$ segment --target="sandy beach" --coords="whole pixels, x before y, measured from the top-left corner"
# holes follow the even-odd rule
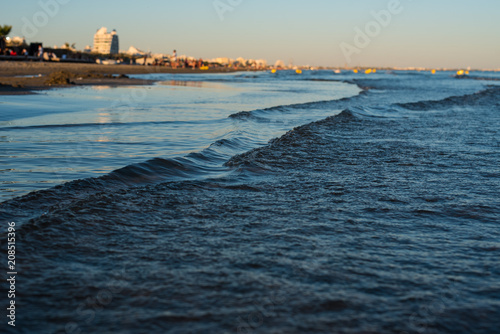
[[[211,69],[202,71],[198,69],[173,69],[168,67],[152,66],[128,65],[108,65],[73,63],[37,62],[24,62],[2,61],[0,64],[0,95],[21,95],[32,94],[37,90],[42,90],[57,87],[77,85],[107,85],[114,86],[151,84],[155,81],[129,78],[126,75],[133,74],[170,73],[225,73],[234,71],[227,69]]]

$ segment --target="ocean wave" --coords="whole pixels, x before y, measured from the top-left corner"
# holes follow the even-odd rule
[[[40,190],[2,203],[4,210],[0,215],[6,219],[10,217],[20,217],[24,220],[42,213],[55,206],[46,203],[57,203],[57,207],[76,200],[101,192],[111,192],[126,188],[137,187],[166,182],[174,182],[201,179],[230,172],[231,163],[223,164],[241,152],[245,152],[263,144],[256,139],[254,134],[242,132],[240,133],[230,133],[227,137],[216,141],[202,151],[188,154],[184,157],[170,159],[156,158],[147,161],[126,166],[99,177],[75,180],[49,189]],[[264,109],[238,113],[229,116],[229,118],[237,119],[254,118],[264,119],[267,113],[279,112],[284,113],[291,112],[297,109],[319,108],[334,109],[353,103],[367,94],[363,91],[359,95],[335,100],[320,101],[300,104],[282,105]],[[353,116],[351,112],[347,110],[336,116],[337,120],[346,119]],[[61,127],[75,127],[94,126],[103,124],[68,124]],[[107,125],[122,126],[122,123],[109,123]],[[45,125],[37,127],[58,127],[58,125]],[[271,144],[279,142],[279,138],[271,142]],[[26,203],[29,203],[30,209],[26,210]],[[139,124],[147,124],[150,122],[142,122]],[[301,131],[299,126],[295,131]],[[168,121],[162,123],[172,123]]]
[[[315,141],[324,140],[324,137],[318,136],[316,134],[317,127],[326,123],[343,124],[361,121],[351,110],[347,109],[338,114],[325,119],[297,127],[289,131],[281,137],[271,140],[266,146],[254,149],[239,155],[234,156],[223,165],[228,167],[253,166],[264,168],[268,168],[265,163],[265,158],[266,153],[269,157],[276,158],[276,154],[281,154],[283,150],[277,149],[277,147],[298,148],[300,147],[307,148],[307,141]]]
[[[362,90],[359,94],[351,97],[347,97],[339,99],[310,102],[297,104],[283,105],[262,109],[250,111],[243,111],[236,113],[230,115],[229,118],[236,119],[258,119],[260,115],[265,115],[266,113],[277,112],[281,112],[285,113],[299,109],[324,108],[335,109],[343,109],[351,103],[356,102],[361,98],[365,97],[369,94],[368,90]]]
[[[249,111],[243,111],[229,115],[228,118],[235,119],[243,119],[258,118],[258,114],[265,114],[271,112],[286,112],[296,108],[303,108],[313,104],[319,103],[321,102],[313,102],[309,103],[295,104],[287,105],[283,105],[277,106],[261,109]]]
[[[245,165],[267,169],[265,159],[259,160],[264,152],[273,156],[283,152],[274,149],[278,146],[287,146],[287,149],[307,149],[307,142],[327,140],[328,134],[317,135],[316,128],[326,122],[340,125],[355,124],[369,118],[401,117],[399,108],[418,110],[456,103],[480,103],[485,99],[484,103],[491,103],[491,99],[497,99],[500,88],[493,87],[485,91],[466,96],[449,98],[439,101],[427,101],[387,106],[378,106],[372,102],[379,97],[368,91],[363,91],[356,96],[339,99],[287,105],[282,105],[264,109],[239,112],[228,117],[234,119],[265,118],[266,114],[275,112],[288,113],[298,109],[323,108],[329,110],[343,110],[340,114],[294,128],[282,136],[271,140],[266,146],[252,149],[252,147],[263,145],[251,141],[253,134],[232,134],[213,143],[201,152],[192,153],[184,157],[172,159],[155,158],[144,162],[127,166],[100,177],[72,181],[51,189],[38,191],[4,203],[11,209],[14,215],[28,217],[30,212],[42,212],[48,208],[47,202],[53,202],[62,205],[66,202],[103,191],[112,191],[123,188],[137,187],[153,184],[200,179],[223,173],[229,173],[228,169],[234,169]],[[25,207],[23,203],[29,203],[31,209],[25,213],[15,209],[16,206]],[[73,126],[87,126],[86,123]]]
[[[449,97],[441,100],[433,100],[396,104],[408,110],[422,111],[435,110],[443,110],[455,106],[470,106],[498,104],[500,103],[500,87],[492,87],[473,94]]]
[[[275,112],[284,113],[290,112],[295,108],[299,108],[300,106],[307,107],[307,104],[299,104],[295,105],[287,105],[289,106],[284,105],[261,109],[249,111],[244,111],[232,114],[227,117],[231,119],[249,120],[251,119],[256,120],[260,120],[264,119],[267,114]]]
[[[111,127],[128,126],[154,125],[171,124],[177,124],[181,125],[183,124],[187,125],[196,123],[197,122],[185,121],[151,121],[147,122],[119,122],[97,123],[85,123],[63,124],[50,124],[40,125],[20,126],[4,127],[0,127],[0,131],[26,130],[30,130],[31,129],[35,130],[40,129],[63,128],[69,128],[92,127],[100,127],[107,126]],[[215,120],[214,123],[219,121]]]
[[[454,78],[459,79],[466,79],[484,81],[500,81],[500,78],[484,77],[476,76],[460,75],[462,76],[456,75],[455,74]]]
[[[491,103],[491,98],[497,101],[500,88],[494,87],[475,94],[449,98],[439,101],[425,101],[414,103],[398,104],[386,106],[374,104],[372,97],[378,98],[371,91],[363,91],[357,96],[340,99],[278,106],[269,108],[232,114],[228,118],[243,119],[251,117],[265,117],[266,113],[279,112],[288,113],[296,109],[323,108],[330,110],[344,110],[337,115],[294,128],[278,138],[272,139],[263,147],[253,148],[263,145],[252,141],[253,135],[248,133],[232,134],[215,142],[200,152],[188,154],[187,156],[173,159],[157,158],[123,167],[101,177],[72,181],[51,189],[38,191],[3,203],[16,216],[29,217],[31,212],[40,214],[51,206],[45,203],[52,202],[62,206],[67,202],[104,191],[111,192],[119,189],[145,186],[153,184],[203,179],[216,175],[229,174],[233,170],[242,167],[256,167],[260,170],[270,170],[266,162],[284,154],[282,148],[289,150],[297,149],[307,151],[308,142],[316,143],[330,140],[329,133],[318,133],[317,129],[325,123],[341,126],[353,125],[374,118],[405,117],[402,108],[408,110],[419,110],[438,106],[463,103]],[[15,207],[24,207],[27,202],[31,208],[25,213]]]
[[[386,106],[382,105],[380,106],[353,106],[349,108],[350,112],[357,116],[367,118],[408,118],[410,115],[399,107],[394,105]]]
[[[69,203],[101,193],[112,193],[124,189],[128,189],[166,182],[173,182],[187,180],[202,179],[226,171],[228,168],[220,167],[223,161],[227,160],[227,155],[217,154],[211,149],[184,157],[172,159],[155,158],[144,162],[126,166],[99,177],[75,180],[47,189],[37,191],[3,202],[0,211],[0,218],[6,220],[28,221],[33,218],[58,209],[65,206]]]
[[[99,177],[76,180],[45,190],[40,190],[2,203],[2,209],[0,217],[7,220],[14,218],[25,221],[63,207],[69,203],[101,193],[112,193],[124,189],[128,189],[167,182],[174,182],[205,179],[213,176],[229,174],[234,171],[238,161],[245,156],[251,156],[255,151],[250,148],[257,146],[249,134],[242,133],[239,135],[235,135],[218,140],[200,152],[188,154],[187,156],[173,159],[154,158],[147,161],[126,166]],[[291,142],[293,137],[307,138],[308,129],[325,120],[298,127],[281,137],[270,141],[269,145],[274,146],[280,144],[284,145]],[[345,110],[338,115],[333,117],[336,122],[347,122],[357,119],[350,110]],[[267,110],[283,110],[289,107],[279,106]],[[235,154],[244,151],[248,152],[240,156]],[[259,173],[264,169],[259,167]],[[244,173],[240,169],[237,173]]]

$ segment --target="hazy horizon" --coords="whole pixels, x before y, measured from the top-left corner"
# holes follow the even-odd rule
[[[265,59],[272,65],[278,59],[298,65],[325,66],[369,66],[458,68],[499,69],[500,43],[496,42],[500,24],[494,15],[500,8],[500,3],[489,0],[477,2],[443,0],[438,4],[429,0],[416,1],[406,0],[361,1],[353,2],[317,0],[312,2],[286,1],[265,2],[261,0],[250,1],[238,0],[193,0],[169,4],[158,0],[140,3],[127,0],[100,2],[93,0],[83,2],[72,0],[28,0],[21,2],[6,2],[0,15],[0,24],[14,26],[9,36],[25,36],[28,42],[38,41],[50,46],[76,43],[78,50],[93,44],[93,34],[101,27],[117,30],[120,40],[120,50],[126,51],[131,46],[155,53],[171,53],[174,48],[180,54],[206,58],[219,57]]]

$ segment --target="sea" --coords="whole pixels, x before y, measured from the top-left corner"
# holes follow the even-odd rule
[[[0,97],[0,204],[2,264],[2,282],[15,274],[15,298],[3,293],[2,332],[26,333],[497,333],[500,326],[500,72],[478,72],[463,76],[450,72],[380,70],[372,74],[318,70],[314,71],[243,72],[215,74],[144,74],[131,77],[155,80],[156,84],[140,86],[81,86],[41,91],[34,95]],[[7,246],[15,245],[15,263],[9,270]],[[8,305],[15,300],[15,327],[10,325]]]

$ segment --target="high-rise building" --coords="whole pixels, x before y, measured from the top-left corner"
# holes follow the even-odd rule
[[[118,54],[119,50],[119,43],[118,36],[116,30],[111,31],[113,32],[108,33],[106,27],[102,27],[102,28],[98,30],[94,36],[94,46],[92,51],[97,53],[106,54]]]

